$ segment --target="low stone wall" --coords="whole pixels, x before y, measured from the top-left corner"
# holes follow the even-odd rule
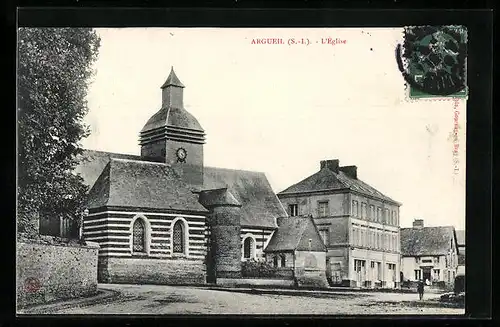
[[[22,239],[17,242],[16,284],[17,292],[17,306],[21,308],[29,305],[46,303],[56,300],[73,298],[97,294],[97,275],[98,253],[99,246],[93,242],[87,242],[80,244],[51,237],[42,237],[38,240]]]
[[[206,283],[206,267],[203,261],[199,260],[160,258],[153,258],[145,257],[141,258],[133,257],[99,257],[98,281],[102,283],[135,284],[183,285],[191,284],[197,285]]]
[[[281,279],[275,278],[277,279],[263,278],[245,278],[237,279],[221,278],[217,278],[217,285],[226,286],[237,286],[241,287],[262,286],[285,287],[294,287],[294,281],[291,279]]]

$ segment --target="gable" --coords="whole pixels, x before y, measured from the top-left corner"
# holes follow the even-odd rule
[[[311,217],[285,217],[282,221],[279,227],[273,234],[267,246],[264,250],[266,252],[291,251],[295,250],[312,251],[326,251],[326,248],[316,227]],[[309,238],[311,241],[311,247],[309,247]]]
[[[307,219],[308,221],[300,239],[297,246],[296,250],[301,251],[325,251],[327,250],[316,226],[311,219]],[[309,245],[309,240],[311,241]]]

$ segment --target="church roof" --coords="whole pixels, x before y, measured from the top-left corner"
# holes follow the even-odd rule
[[[184,88],[186,86],[184,86],[176,75],[174,71],[173,66],[167,79],[163,85],[161,87],[162,89],[167,87],[168,86],[175,86]]]
[[[82,154],[78,157],[79,163],[75,169],[76,173],[80,174],[84,181],[87,186],[92,187],[98,178],[101,174],[111,158],[122,159],[137,160],[141,160],[141,156],[128,154],[115,153],[102,151],[92,150],[84,150]]]
[[[276,227],[276,218],[287,215],[271,187],[264,173],[258,172],[220,168],[208,167],[204,167],[204,189],[227,188],[238,202],[242,204],[241,211],[241,226],[269,227]]]
[[[204,167],[204,183],[203,190],[209,190],[227,188],[230,193],[241,206],[241,222],[242,226],[250,226],[276,228],[276,218],[286,216],[286,213],[271,187],[264,173],[231,169],[208,167]],[[84,150],[80,160],[80,164],[76,167],[75,171],[81,175],[88,186],[92,187],[107,165],[111,158],[141,160],[140,156],[107,152],[92,150]]]
[[[310,192],[327,191],[348,190],[356,192],[400,205],[398,202],[383,194],[371,186],[357,178],[353,178],[343,171],[339,170],[337,173],[326,166],[319,171],[312,175],[297,183],[278,193],[278,196],[285,196],[289,194],[306,193]]]
[[[162,108],[151,117],[144,126],[141,131],[141,133],[168,126],[183,128],[196,131],[204,131],[196,118],[186,110],[182,108],[166,107]]]
[[[455,245],[457,246],[454,227],[450,226],[442,226],[438,227],[400,228],[401,256],[424,256],[443,255],[447,254],[450,249],[450,240],[455,238]]]
[[[172,168],[167,164],[133,160],[111,158],[94,184],[88,195],[87,204],[88,209],[109,206],[140,208],[200,212],[208,212],[198,201],[198,196],[191,191],[191,187],[182,181]]]
[[[287,217],[282,219],[279,227],[273,234],[267,246],[264,251],[267,252],[294,251],[292,250],[305,251],[326,251],[326,247],[323,242],[315,224],[314,223],[312,217]],[[311,240],[311,244],[309,246],[309,240]]]

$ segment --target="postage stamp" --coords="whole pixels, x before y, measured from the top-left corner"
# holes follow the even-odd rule
[[[412,26],[404,28],[404,43],[397,46],[396,57],[399,68],[403,75],[408,87],[408,96],[412,99],[447,97],[452,98],[467,98],[467,29],[463,26]]]

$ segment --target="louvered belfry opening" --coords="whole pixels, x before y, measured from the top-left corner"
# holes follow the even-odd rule
[[[184,229],[182,223],[179,221],[177,221],[174,226],[173,231],[173,252],[176,253],[184,253]]]
[[[138,219],[134,222],[133,229],[133,251],[136,252],[145,252],[145,227],[144,223],[142,219]]]

